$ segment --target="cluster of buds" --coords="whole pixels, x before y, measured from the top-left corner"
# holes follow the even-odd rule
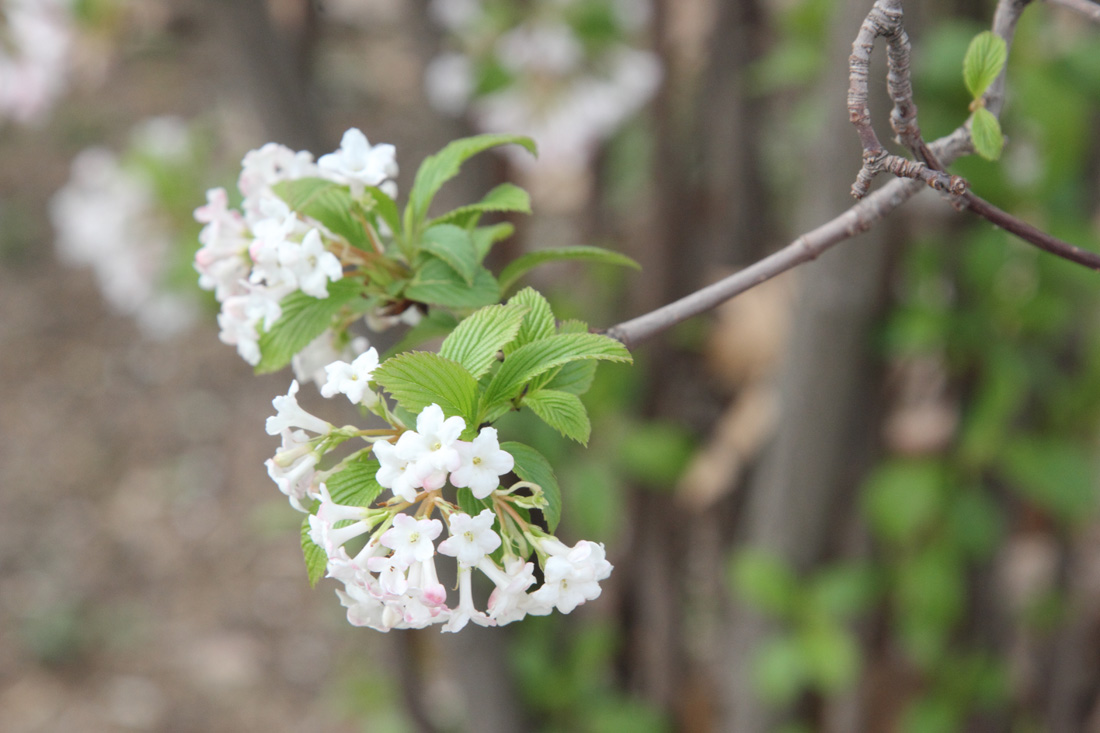
[[[343,277],[346,268],[357,264],[356,254],[325,225],[292,209],[274,190],[278,183],[315,178],[349,186],[353,194],[369,185],[395,196],[398,169],[393,145],[370,145],[362,131],[353,128],[344,133],[339,150],[314,160],[312,154],[271,142],[244,155],[238,188],[244,199],[239,209],[229,207],[229,195],[223,187],[207,191],[207,204],[195,210],[195,218],[204,225],[199,237],[202,246],[194,258],[201,288],[213,291],[222,308],[218,320],[222,342],[236,347],[241,357],[254,367],[261,359],[259,337],[281,317],[283,299],[296,290],[315,298],[327,298],[329,285]],[[319,366],[363,352],[364,343],[338,348],[332,332],[320,335],[293,363],[299,379],[320,379]]]
[[[293,381],[287,394],[272,401],[278,413],[267,420],[267,433],[282,436],[283,446],[267,464],[269,474],[296,509],[308,513],[308,540],[324,553],[326,574],[344,585],[337,593],[352,624],[384,631],[443,624],[442,631],[457,632],[471,622],[484,626],[503,625],[530,615],[546,615],[555,609],[566,613],[601,594],[600,582],[613,570],[601,544],[581,540],[571,548],[531,521],[531,511],[545,507],[540,486],[520,480],[506,487],[500,483],[514,468],[514,457],[500,446],[496,429],[484,426],[470,442],[459,439],[468,427],[461,416],[447,416],[436,403],[424,407],[417,416],[415,430],[405,428],[369,386],[379,358],[372,348],[351,363],[337,362],[329,365],[322,393],[326,398],[341,394],[389,422],[392,427],[380,430],[338,427],[306,411],[297,401],[298,383]],[[360,503],[339,503],[328,490],[336,475],[351,465],[367,466],[379,490],[350,493]],[[317,469],[324,454],[355,437],[369,445],[326,472]],[[453,557],[457,564],[457,604],[448,605],[448,592],[437,576],[437,556]],[[483,612],[475,605],[472,575],[478,569],[494,586]],[[468,491],[480,512],[464,511],[462,499],[450,500],[443,495],[447,486]],[[541,568],[542,584],[536,588],[535,563],[528,560],[532,552]],[[436,545],[446,522],[448,537]],[[350,543],[363,544],[352,552],[347,549]]]

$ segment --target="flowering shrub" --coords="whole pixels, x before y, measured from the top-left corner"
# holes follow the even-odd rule
[[[564,436],[587,444],[591,426],[580,396],[590,387],[597,361],[631,361],[625,346],[577,321],[557,322],[545,297],[528,287],[499,302],[527,270],[548,260],[581,259],[633,265],[627,257],[594,247],[565,247],[522,255],[496,276],[481,264],[494,243],[512,233],[510,224],[480,225],[485,212],[529,212],[528,194],[514,185],[502,183],[477,202],[432,218],[427,214],[434,195],[468,157],[496,145],[517,144],[534,151],[528,138],[491,134],[455,141],[421,165],[402,214],[395,202],[397,165],[392,145],[372,145],[354,128],[345,134],[339,150],[314,162],[311,155],[270,144],[245,156],[239,186],[244,202],[231,210],[225,190],[215,189],[194,216],[205,224],[195,262],[202,284],[221,300],[221,337],[262,373],[293,363],[298,379],[315,381],[326,399],[342,395],[384,427],[336,426],[298,405],[299,380],[272,403],[278,412],[267,420],[267,433],[281,436],[282,446],[267,463],[268,473],[296,509],[303,512],[302,545],[311,583],[326,574],[344,585],[338,593],[351,623],[384,630],[442,624],[445,631],[457,631],[469,623],[499,625],[556,609],[566,613],[600,594],[599,582],[611,573],[602,545],[584,540],[569,548],[553,535],[561,513],[560,493],[551,466],[537,450],[515,441],[500,442],[494,422],[511,410],[528,409]],[[360,319],[375,331],[400,323],[412,326],[394,355],[384,359],[351,329]],[[436,572],[436,554],[457,559],[458,603],[451,607]],[[496,586],[481,612],[474,603],[471,575],[476,568]],[[445,334],[438,352],[401,350]],[[536,590],[535,561],[541,569],[543,583]],[[446,522],[450,536],[435,546]],[[367,444],[348,452],[348,441]]]

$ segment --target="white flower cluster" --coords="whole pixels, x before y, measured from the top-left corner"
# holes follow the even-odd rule
[[[260,359],[259,337],[282,315],[281,300],[296,290],[317,298],[328,298],[328,284],[342,279],[344,264],[334,251],[340,239],[321,225],[294,212],[272,189],[277,183],[313,177],[348,185],[356,195],[365,186],[378,186],[395,196],[397,168],[393,145],[370,145],[362,131],[353,128],[344,133],[339,150],[314,161],[312,154],[271,143],[245,154],[237,186],[244,199],[239,210],[230,207],[226,189],[218,188],[207,191],[207,205],[196,209],[194,218],[204,225],[199,238],[202,246],[194,257],[200,288],[213,290],[222,307],[218,320],[222,342],[236,347],[241,357],[254,366]],[[320,367],[336,359],[355,355],[334,350],[332,333],[323,334],[308,348],[312,354],[293,364],[300,379],[316,378]]]
[[[169,291],[164,285],[167,273],[177,265],[172,227],[167,218],[164,201],[159,200],[149,175],[141,167],[124,165],[115,154],[105,148],[89,148],[73,160],[70,180],[54,195],[49,212],[57,235],[55,244],[60,259],[72,265],[92,267],[100,289],[109,305],[117,312],[134,317],[146,338],[167,339],[193,324],[197,316],[197,303],[189,293]],[[187,124],[174,117],[148,119],[133,131],[131,149],[169,165],[180,164],[191,148]]]
[[[437,56],[426,70],[425,90],[430,102],[442,112],[454,115],[468,112],[475,126],[486,132],[517,131],[536,139],[541,154],[538,162],[505,149],[517,166],[532,167],[556,178],[579,175],[589,163],[598,146],[653,96],[662,75],[661,65],[655,54],[630,47],[628,38],[647,21],[649,4],[646,0],[610,0],[610,14],[620,29],[622,38],[593,48],[577,36],[565,20],[578,0],[537,0],[528,6],[530,19],[492,37],[494,22],[489,7],[493,0],[433,0],[431,7],[434,18],[449,31],[457,49]],[[476,91],[479,86],[478,69],[497,68],[514,80],[480,96]],[[490,63],[480,57],[489,48]],[[545,166],[553,166],[554,172],[542,171]]]
[[[0,25],[3,29],[3,41],[0,45],[0,118],[8,118],[23,124],[39,121],[67,88],[70,61],[75,35],[72,21],[70,0],[0,0]]]
[[[267,433],[282,436],[283,445],[267,465],[270,476],[300,512],[315,504],[317,509],[309,516],[310,540],[325,552],[327,575],[344,585],[337,592],[351,624],[385,631],[442,624],[442,631],[457,632],[470,623],[491,627],[558,610],[565,614],[601,594],[600,583],[613,571],[602,545],[584,540],[571,547],[521,519],[512,507],[513,490],[501,488],[500,479],[514,468],[514,457],[500,447],[495,428],[484,427],[473,441],[459,440],[466,426],[462,417],[446,417],[439,405],[431,404],[419,413],[415,430],[404,430],[392,444],[385,436],[373,437],[371,450],[380,463],[375,479],[394,496],[376,507],[352,506],[335,502],[317,465],[330,446],[354,428],[338,428],[304,410],[297,402],[298,383],[294,381],[288,393],[272,401],[278,413],[267,420]],[[344,393],[355,404],[378,404],[366,386],[379,362],[373,348],[350,364],[338,362],[326,368],[328,379],[321,391],[327,398]],[[472,517],[441,497],[441,491],[448,482],[455,488],[468,488],[476,499],[488,499],[493,506]],[[456,558],[459,601],[449,607],[446,589],[439,580],[435,561],[439,555]],[[476,568],[495,585],[482,612],[475,605],[471,575]],[[516,542],[502,540],[501,531],[520,537],[520,545],[535,550],[545,581],[535,590],[534,563],[516,554]],[[450,535],[436,545],[444,523],[430,515],[436,507],[444,514]],[[365,536],[365,544],[353,554],[346,549],[346,543]],[[419,505],[414,515],[404,511]]]

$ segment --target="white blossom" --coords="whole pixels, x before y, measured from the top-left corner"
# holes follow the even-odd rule
[[[468,443],[460,441],[455,445],[461,460],[459,467],[452,472],[450,478],[452,485],[460,488],[469,487],[476,498],[483,499],[490,495],[499,485],[499,477],[511,471],[515,465],[513,456],[500,448],[496,428],[484,427],[473,441]]]
[[[430,490],[441,488],[446,481],[448,473],[461,467],[461,459],[456,444],[465,427],[464,418],[457,416],[446,418],[440,406],[434,403],[425,407],[417,417],[417,431],[408,431],[402,435],[396,446],[399,457],[411,463],[415,463],[424,488]]]
[[[277,411],[277,415],[268,417],[266,423],[266,430],[269,435],[276,435],[288,428],[299,428],[319,434],[327,434],[334,429],[333,425],[307,412],[298,404],[296,397],[299,387],[297,380],[293,380],[286,395],[274,398],[272,402]]]
[[[343,361],[335,361],[325,367],[327,379],[321,390],[323,397],[330,398],[340,393],[346,395],[352,404],[361,404],[369,394],[372,403],[377,401],[377,394],[368,390],[373,373],[379,364],[378,352],[372,347],[349,364]]]
[[[343,135],[340,148],[336,152],[324,155],[317,162],[322,173],[333,180],[358,186],[378,186],[388,179],[394,179],[398,173],[394,145],[382,144],[371,146],[366,136],[358,128],[350,128]]]
[[[282,445],[273,458],[266,460],[265,465],[269,475],[279,488],[289,499],[292,506],[302,512],[307,511],[302,502],[308,495],[320,456],[312,447],[312,442],[305,431],[285,429],[282,433]]]
[[[476,565],[487,555],[495,551],[501,544],[501,538],[492,529],[495,519],[492,509],[484,509],[476,518],[464,513],[458,512],[451,515],[448,520],[450,536],[438,546],[439,553],[455,557],[460,566],[471,567]]]
[[[394,556],[407,565],[431,559],[435,553],[433,541],[442,531],[442,523],[437,519],[424,519],[418,520],[407,514],[397,514],[393,520],[393,525],[381,536],[381,543],[394,550]]]

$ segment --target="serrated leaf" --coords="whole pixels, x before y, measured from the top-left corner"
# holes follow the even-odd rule
[[[412,349],[430,340],[448,335],[458,324],[458,319],[452,314],[444,310],[432,309],[414,326],[409,329],[402,339],[384,354],[383,359],[386,359],[398,353]]]
[[[583,395],[589,390],[594,380],[598,365],[596,361],[576,361],[565,365],[545,384],[543,388],[567,392],[577,395]]]
[[[462,416],[469,426],[477,423],[475,410],[477,394],[477,382],[461,365],[434,353],[417,351],[404,353],[385,360],[374,373],[373,379],[394,397],[399,405],[415,416],[425,407],[434,403],[439,405],[447,416]]]
[[[300,541],[310,586],[315,587],[317,583],[324,575],[326,571],[328,557],[324,550],[313,542],[310,536],[309,515],[303,519],[300,532]]]
[[[348,461],[338,470],[327,477],[324,483],[333,501],[338,504],[353,506],[369,506],[381,493],[383,489],[376,479],[376,475],[380,467],[379,461],[370,454],[365,452]]]
[[[575,333],[587,333],[590,331],[588,324],[577,319],[567,319],[558,325],[558,334]]]
[[[480,264],[477,252],[469,234],[466,230],[451,224],[440,224],[429,228],[423,233],[419,246],[420,250],[431,254],[448,264],[453,270],[459,274],[467,286],[472,286]]]
[[[587,246],[570,246],[568,247],[552,248],[540,250],[523,255],[514,260],[502,270],[499,278],[502,292],[506,292],[516,281],[530,270],[540,265],[556,261],[579,260],[630,267],[634,269],[641,269],[638,263],[626,255],[599,247]]]
[[[586,359],[631,362],[630,354],[620,342],[600,334],[558,334],[528,344],[512,352],[506,359],[491,381],[482,399],[482,410],[487,411],[515,397],[530,380],[554,368],[573,361]]]
[[[535,449],[521,443],[509,441],[502,443],[500,448],[511,454],[515,462],[513,472],[522,480],[537,484],[542,488],[547,504],[543,511],[548,530],[553,534],[561,518],[561,492],[551,465],[543,455]]]
[[[505,350],[505,355],[519,347],[532,342],[555,334],[555,320],[549,302],[539,293],[531,288],[525,288],[508,299],[509,304],[521,305],[527,308],[523,322],[515,339]]]
[[[424,220],[432,200],[443,184],[458,174],[462,163],[477,154],[490,148],[513,143],[520,145],[536,155],[536,147],[534,141],[524,136],[497,134],[485,134],[453,141],[436,154],[425,159],[417,172],[410,194],[405,218],[411,218],[414,224]]]
[[[444,341],[440,349],[440,355],[462,365],[477,380],[488,371],[496,359],[496,354],[516,337],[524,320],[526,307],[521,305],[493,305],[480,309],[462,321]]]
[[[293,210],[318,221],[334,234],[342,237],[355,247],[370,248],[370,242],[362,221],[355,217],[356,210],[362,215],[362,209],[352,197],[347,186],[319,178],[303,178],[290,181],[279,182],[271,188]]]
[[[997,160],[1000,156],[1004,143],[1003,136],[998,119],[987,109],[980,107],[973,114],[971,121],[971,135],[975,150],[981,157],[991,161]]]
[[[974,99],[980,98],[1001,72],[1007,59],[1007,45],[1004,39],[989,31],[984,31],[973,38],[964,57],[963,68],[964,82]]]
[[[261,359],[254,369],[257,374],[274,372],[287,365],[294,356],[328,328],[339,310],[362,292],[362,283],[353,278],[345,278],[328,284],[329,298],[318,299],[297,291],[286,296],[280,303],[282,314],[267,332],[260,335],[259,342]]]
[[[511,183],[503,183],[490,190],[481,201],[455,209],[432,220],[431,225],[449,223],[464,227],[474,224],[481,214],[489,212],[514,212],[531,214],[530,196],[525,190]]]
[[[387,194],[376,186],[369,186],[364,188],[364,195],[372,201],[371,211],[379,216],[395,235],[401,228],[400,216],[396,202]]]
[[[591,433],[591,427],[587,412],[579,397],[568,392],[544,389],[528,393],[523,397],[522,404],[532,410],[542,420],[563,435],[586,446]]]
[[[477,227],[471,233],[472,240],[478,253],[479,261],[483,261],[494,244],[511,236],[515,229],[513,225],[505,221],[491,226]]]
[[[477,499],[473,494],[471,490],[467,488],[463,488],[457,490],[457,503],[461,511],[474,518],[486,509],[492,509],[492,502],[486,499]]]
[[[467,285],[459,274],[445,262],[430,256],[405,289],[405,296],[412,300],[424,303],[459,309],[472,309],[496,303],[499,299],[500,290],[496,280],[490,272],[483,267],[477,267],[472,285]]]

